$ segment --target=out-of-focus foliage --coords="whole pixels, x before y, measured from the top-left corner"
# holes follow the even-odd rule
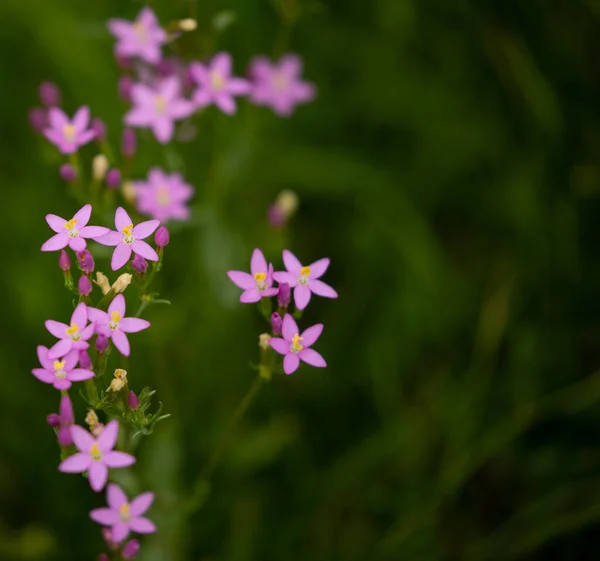
[[[135,338],[128,370],[133,387],[153,386],[171,415],[139,447],[140,490],[155,488],[159,497],[151,512],[161,531],[143,542],[143,561],[281,561],[597,559],[600,512],[599,232],[600,142],[600,3],[596,0],[486,0],[298,0],[303,12],[287,46],[305,56],[306,76],[318,84],[319,98],[286,120],[244,103],[235,118],[209,110],[194,141],[163,150],[148,138],[134,172],[142,177],[150,165],[181,168],[197,189],[192,222],[174,231],[157,288],[173,305],[150,307],[151,329]],[[103,25],[107,17],[134,17],[142,4],[120,0],[3,0],[0,4],[1,94],[0,118],[3,336],[0,354],[0,560],[90,560],[104,545],[86,511],[102,503],[82,478],[57,473],[57,448],[44,416],[59,405],[56,392],[32,378],[36,344],[49,342],[42,321],[69,315],[70,305],[54,255],[38,252],[48,233],[43,217],[48,211],[67,216],[76,208],[58,176],[56,152],[27,128],[26,115],[42,79],[54,80],[62,89],[69,112],[84,103],[108,122],[110,141],[117,147],[125,105],[118,100],[112,42]],[[252,380],[261,319],[252,307],[239,305],[225,270],[245,268],[254,246],[279,263],[281,248],[288,247],[307,262],[326,255],[333,260],[326,280],[340,291],[340,300],[311,302],[302,322],[327,326],[317,346],[329,363],[326,371],[304,367],[291,377],[277,376],[260,390],[208,485],[194,486]],[[183,53],[201,57],[218,48],[231,51],[240,74],[253,54],[272,53],[277,41],[288,41],[269,0],[157,0],[152,3],[161,19],[197,17],[200,29],[178,42]],[[266,222],[266,208],[282,188],[293,188],[302,199],[299,212],[285,233],[272,232]],[[218,37],[211,31],[214,20],[226,29]]]

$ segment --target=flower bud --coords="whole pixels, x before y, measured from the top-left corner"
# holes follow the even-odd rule
[[[124,560],[128,561],[132,560],[136,557],[140,550],[140,544],[137,539],[133,539],[125,544],[121,554]]]
[[[156,231],[154,240],[157,247],[162,248],[169,244],[170,237],[168,229],[164,226],[162,226]]]
[[[105,335],[99,334],[96,339],[95,347],[98,352],[101,353],[105,352],[107,350],[109,342],[108,338]]]
[[[132,258],[131,264],[134,270],[140,275],[146,273],[148,267],[148,263],[143,257],[136,253],[133,259]]]
[[[275,336],[279,336],[283,333],[282,332],[281,330],[283,321],[279,313],[275,312],[274,312],[271,317],[271,323],[272,331]]]
[[[105,295],[110,291],[111,287],[108,278],[101,272],[97,271],[96,274],[96,279],[95,283],[99,286],[103,294],[104,295]]]
[[[92,366],[92,361],[88,352],[84,349],[83,349],[79,351],[79,366],[84,369],[90,369]]]
[[[82,275],[79,280],[78,285],[78,289],[79,293],[83,296],[87,296],[91,293],[92,289],[92,284],[88,276]]]
[[[274,204],[269,207],[267,215],[269,222],[273,228],[282,228],[287,222],[295,213],[299,204],[298,196],[292,190],[285,189],[278,195]]]
[[[92,119],[90,127],[94,131],[95,135],[95,139],[99,142],[104,142],[107,137],[107,127],[105,123],[102,119],[96,117]]]
[[[107,554],[103,553],[102,552],[99,556],[97,561],[110,561],[110,559]]]
[[[259,335],[259,345],[260,349],[264,350],[268,350],[269,348],[269,342],[271,338],[270,334],[264,333]]]
[[[115,60],[118,66],[122,69],[128,71],[133,69],[132,58],[122,55],[115,53]]]
[[[68,395],[62,395],[60,403],[59,411],[63,424],[68,424],[74,422],[74,413],[71,400]]]
[[[124,273],[119,276],[117,280],[113,283],[112,287],[112,291],[113,291],[115,295],[123,292],[132,281],[132,275],[128,273]]]
[[[28,115],[28,120],[30,125],[34,131],[41,134],[48,125],[48,116],[46,110],[38,107],[34,107],[29,110]]]
[[[133,205],[136,200],[136,189],[134,183],[130,181],[127,181],[122,184],[121,192],[124,199],[129,203]]]
[[[181,30],[184,31],[188,32],[193,31],[197,28],[197,21],[191,18],[187,18],[185,19],[179,20],[178,25]]]
[[[41,83],[38,89],[39,97],[42,104],[49,108],[60,106],[61,100],[61,93],[58,87],[54,83],[46,81]]]
[[[50,426],[54,428],[58,428],[61,424],[61,420],[59,415],[55,413],[52,413],[47,416],[47,422]]]
[[[59,261],[58,261],[60,269],[65,272],[69,271],[71,266],[71,262],[68,253],[63,249],[60,253],[59,257]]]
[[[94,271],[95,263],[92,255],[89,250],[86,249],[81,252],[77,253],[77,257],[81,271],[88,275]]]
[[[97,423],[93,428],[89,429],[93,436],[98,437],[104,431],[105,425],[101,423]]]
[[[68,164],[62,164],[59,169],[59,175],[65,182],[69,183],[73,183],[77,178],[77,171],[72,165]]]
[[[71,434],[70,426],[61,426],[58,431],[58,438],[59,444],[63,447],[69,446],[74,443]]]
[[[115,551],[119,548],[118,544],[113,541],[112,534],[111,530],[108,528],[103,528],[102,531],[102,536],[110,550]]]
[[[92,173],[95,180],[100,182],[104,180],[109,167],[109,163],[108,160],[104,154],[98,154],[93,158],[92,163]]]
[[[123,130],[122,138],[122,142],[121,146],[123,155],[127,158],[133,158],[136,152],[137,144],[135,133],[132,128],[127,128]]]
[[[108,172],[106,176],[106,186],[110,189],[114,189],[118,188],[121,182],[121,174],[120,170],[116,168],[111,168]]]
[[[131,94],[134,84],[133,79],[129,76],[122,76],[119,80],[118,84],[118,88],[119,94],[123,101],[127,103],[131,103],[132,99]]]
[[[291,299],[291,292],[290,285],[284,282],[280,284],[277,296],[278,300],[278,305],[282,308],[286,308],[289,306]]]
[[[133,391],[130,391],[128,397],[128,404],[131,410],[132,409],[137,409],[139,406],[139,399]]]
[[[127,372],[123,369],[116,369],[114,373],[114,377],[107,391],[119,392],[120,390],[124,388],[127,383]]]
[[[97,425],[99,424],[99,419],[94,409],[89,409],[85,418],[85,422],[90,428],[91,429]]]

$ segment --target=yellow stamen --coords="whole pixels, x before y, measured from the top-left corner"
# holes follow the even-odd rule
[[[64,360],[62,361],[55,361],[53,367],[54,365],[54,369],[58,371],[63,370],[65,366],[65,362]]]
[[[93,460],[100,460],[102,457],[102,453],[97,443],[95,441],[94,443],[90,449],[90,454]]]
[[[157,95],[155,99],[155,104],[156,112],[160,115],[164,114],[164,113],[166,109],[167,102],[164,96],[161,95]]]
[[[302,350],[303,346],[298,342],[304,339],[298,335],[300,334],[295,334],[292,339],[292,346],[291,350],[294,352],[298,352]]]
[[[70,230],[74,228],[76,225],[78,221],[77,219],[73,218],[72,219],[65,223],[64,227],[66,230]]]
[[[133,225],[131,224],[126,226],[122,229],[122,233],[126,236],[131,236],[132,234]]]
[[[288,84],[288,80],[286,76],[282,74],[277,74],[273,80],[273,87],[278,90],[285,90]]]
[[[302,276],[306,276],[310,275],[311,272],[310,267],[306,266],[300,269],[300,273]]]
[[[223,89],[225,85],[225,81],[222,75],[217,71],[213,70],[210,74],[210,78],[211,84],[212,89],[216,91]]]
[[[170,203],[171,199],[169,192],[169,191],[166,186],[162,185],[158,188],[157,193],[157,203],[162,206],[166,206]]]
[[[256,281],[259,282],[263,282],[265,281],[267,276],[266,273],[262,272],[260,273],[256,273],[254,276]]]
[[[73,142],[75,137],[76,131],[75,127],[71,124],[67,124],[63,126],[63,133],[69,142]]]
[[[116,323],[120,321],[122,316],[121,315],[118,311],[115,311],[111,312],[111,320]]]
[[[79,326],[77,324],[73,323],[66,331],[67,334],[69,335],[73,335],[79,330]]]
[[[119,510],[120,516],[122,518],[126,518],[126,519],[130,517],[130,505],[126,503],[121,506]]]

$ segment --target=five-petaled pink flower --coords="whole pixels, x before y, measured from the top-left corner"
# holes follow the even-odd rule
[[[94,239],[110,232],[108,228],[97,226],[87,226],[92,212],[92,206],[86,203],[69,221],[52,214],[46,215],[46,221],[50,227],[56,234],[46,241],[41,248],[42,251],[56,251],[68,246],[76,252],[82,252],[86,247],[86,242],[84,238],[89,238]]]
[[[250,268],[251,274],[240,271],[230,271],[227,273],[230,279],[240,288],[244,290],[240,297],[240,302],[245,303],[253,303],[257,302],[264,297],[272,297],[278,293],[278,288],[272,288],[273,280],[273,268],[272,264],[267,264],[266,260],[261,250],[255,249],[252,254]]]
[[[302,310],[308,305],[312,293],[328,298],[337,298],[338,294],[333,288],[318,279],[326,272],[330,262],[329,258],[322,258],[307,266],[303,266],[297,258],[289,250],[283,250],[283,259],[287,272],[275,272],[272,277],[279,283],[288,283],[290,287],[294,287],[294,300],[297,308]]]
[[[174,121],[186,118],[194,112],[194,104],[180,96],[180,80],[174,76],[165,79],[155,87],[143,84],[137,84],[132,87],[131,92],[132,100],[134,105],[124,118],[126,124],[133,127],[150,128],[159,142],[166,143],[171,140],[174,130]]]
[[[301,360],[315,367],[326,367],[326,363],[322,356],[317,352],[309,347],[317,341],[323,329],[323,324],[317,324],[310,327],[300,334],[296,323],[290,314],[286,314],[281,327],[283,338],[278,338],[274,337],[269,340],[269,344],[274,350],[280,354],[285,355],[283,363],[284,372],[289,375],[296,371]]]
[[[53,385],[56,390],[68,390],[74,382],[86,380],[94,377],[94,372],[90,370],[81,368],[75,368],[79,359],[79,350],[72,350],[60,360],[54,360],[49,358],[47,348],[43,346],[37,346],[37,354],[42,368],[36,368],[32,370],[33,375],[41,381]]]
[[[70,351],[74,349],[78,351],[89,347],[88,341],[94,333],[95,328],[94,324],[87,325],[88,321],[87,309],[86,305],[82,301],[75,309],[71,317],[69,325],[52,320],[47,320],[45,323],[47,330],[60,340],[48,351],[48,358],[53,360],[67,355]]]
[[[118,485],[110,483],[107,487],[107,498],[108,508],[93,509],[90,513],[91,519],[100,524],[111,527],[111,539],[116,543],[120,543],[129,536],[130,531],[142,534],[154,533],[157,529],[153,522],[143,516],[150,507],[154,499],[154,493],[150,492],[143,493],[130,502],[126,495]]]
[[[250,90],[250,85],[248,81],[242,78],[232,77],[232,59],[229,53],[221,52],[216,54],[207,66],[198,62],[190,63],[188,71],[190,76],[198,86],[192,98],[197,107],[204,107],[213,103],[225,113],[230,115],[236,113],[236,104],[233,97],[247,94]]]
[[[150,261],[158,261],[159,257],[155,250],[148,244],[142,240],[153,234],[160,224],[160,220],[153,220],[142,222],[134,226],[132,221],[128,214],[122,207],[118,207],[115,214],[115,226],[117,231],[112,231],[102,236],[98,237],[95,241],[103,245],[110,246],[116,246],[112,256],[111,265],[112,270],[116,271],[125,265],[131,257],[131,253],[133,252]]]
[[[87,106],[83,106],[75,113],[72,122],[62,110],[56,107],[51,108],[48,113],[49,121],[50,126],[43,131],[46,138],[56,145],[63,154],[71,154],[77,151],[79,147],[88,143],[95,138],[96,133],[92,128],[88,129],[90,118],[90,111]]]
[[[149,7],[145,7],[141,11],[134,22],[121,19],[109,19],[107,26],[111,34],[117,38],[117,42],[115,46],[115,52],[117,56],[129,58],[137,56],[150,63],[155,64],[161,60],[161,47],[167,40],[167,34],[159,25],[155,14]]]
[[[136,459],[132,456],[126,453],[113,450],[117,440],[119,426],[117,421],[113,420],[106,425],[100,435],[96,438],[82,427],[75,425],[71,428],[71,434],[75,445],[79,452],[63,461],[59,466],[59,470],[66,473],[78,473],[87,471],[91,488],[98,493],[105,487],[108,475],[108,468],[118,468],[127,467],[135,463]]]
[[[285,117],[291,115],[296,105],[308,102],[314,99],[316,95],[316,87],[311,83],[302,81],[300,77],[302,70],[302,61],[296,54],[286,54],[277,62],[271,63],[266,57],[257,57],[251,62],[249,72],[253,80],[249,97],[252,102],[257,105],[269,106],[279,115]]]
[[[148,175],[147,181],[136,181],[134,185],[136,200],[136,209],[141,213],[164,222],[170,219],[177,220],[185,220],[189,218],[190,209],[185,205],[194,194],[194,188],[185,182],[179,173],[168,174],[158,168],[152,168]]]
[[[150,326],[150,322],[139,318],[125,317],[126,305],[123,294],[118,294],[109,305],[107,312],[94,308],[88,308],[89,319],[96,325],[96,330],[100,335],[111,338],[116,348],[125,356],[129,356],[130,352],[130,345],[126,333],[132,333],[142,331]]]

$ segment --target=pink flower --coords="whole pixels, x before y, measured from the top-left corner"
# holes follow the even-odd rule
[[[286,54],[277,62],[271,63],[266,57],[256,57],[251,62],[249,72],[252,78],[252,85],[249,98],[254,104],[259,105],[270,106],[279,116],[290,116],[297,104],[309,102],[314,99],[316,95],[315,85],[301,80],[302,64],[301,58],[294,54]]]
[[[138,181],[134,183],[136,198],[136,209],[141,213],[164,222],[170,219],[179,220],[188,220],[190,211],[186,204],[194,193],[193,187],[185,182],[179,173],[167,174],[158,168],[151,168],[146,182]]]
[[[42,251],[56,251],[68,246],[76,252],[80,252],[86,249],[86,242],[84,238],[89,238],[93,239],[106,234],[110,231],[108,228],[96,226],[87,226],[92,212],[92,206],[89,203],[80,209],[69,221],[52,214],[46,215],[46,221],[50,227],[56,234],[46,241],[41,248]]]
[[[123,294],[118,294],[109,305],[107,313],[95,308],[88,308],[89,314],[89,318],[95,323],[97,332],[101,335],[107,338],[111,338],[116,348],[125,356],[129,356],[130,352],[130,345],[126,333],[133,333],[146,329],[150,326],[150,322],[142,319],[125,317],[126,306]]]
[[[125,116],[125,123],[130,126],[152,129],[155,136],[159,142],[166,143],[171,140],[174,130],[174,121],[186,118],[194,112],[194,105],[180,96],[180,82],[175,76],[163,80],[155,88],[144,84],[137,84],[132,87],[131,94],[134,106]]]
[[[67,116],[62,110],[56,107],[51,108],[48,112],[49,122],[50,126],[44,130],[44,134],[48,140],[57,146],[60,151],[64,154],[71,154],[76,152],[80,146],[87,144],[96,137],[94,129],[88,129],[90,118],[90,109],[86,106],[82,106],[75,114],[71,122]]]
[[[153,220],[142,222],[133,227],[133,222],[127,213],[122,207],[118,207],[115,214],[115,226],[117,231],[111,231],[105,235],[98,237],[95,241],[103,245],[110,246],[116,246],[112,256],[111,265],[112,270],[115,271],[126,265],[131,256],[132,251],[150,261],[158,261],[159,257],[155,250],[148,244],[142,240],[153,234],[160,224],[160,220]]]
[[[267,265],[266,260],[261,250],[254,249],[251,259],[251,274],[240,271],[230,271],[227,273],[230,279],[240,288],[245,289],[240,298],[240,302],[245,303],[252,303],[257,302],[264,297],[272,297],[278,293],[278,288],[272,288],[273,280],[273,268],[271,264]]]
[[[48,351],[48,358],[53,360],[67,355],[73,349],[77,350],[86,349],[90,346],[87,341],[92,337],[95,327],[92,323],[87,326],[88,320],[86,304],[82,302],[75,308],[69,325],[52,320],[47,320],[45,323],[47,330],[60,340]]]
[[[132,57],[137,56],[150,63],[155,64],[161,60],[161,47],[167,40],[167,33],[158,25],[158,21],[152,9],[144,7],[134,22],[121,19],[110,19],[107,26],[111,34],[117,38],[117,43],[115,47],[115,54],[120,57]]]
[[[153,522],[142,516],[150,507],[154,499],[154,493],[150,492],[143,493],[130,502],[121,488],[115,484],[108,484],[107,489],[107,498],[108,508],[93,509],[90,513],[91,519],[100,524],[111,527],[111,537],[114,542],[119,543],[126,539],[130,531],[142,534],[156,533],[156,527]]]
[[[75,445],[79,452],[63,461],[58,468],[63,473],[79,473],[87,471],[91,488],[97,492],[101,491],[105,486],[108,476],[108,468],[118,468],[127,467],[135,463],[136,459],[132,456],[126,453],[113,450],[117,440],[119,426],[117,421],[113,420],[107,424],[101,434],[96,438],[82,427],[75,425],[71,428],[71,435]]]
[[[310,327],[300,334],[296,323],[290,314],[286,314],[283,320],[282,329],[283,338],[272,337],[269,341],[270,346],[278,353],[284,355],[283,367],[285,373],[289,375],[296,371],[301,360],[315,367],[326,367],[326,363],[322,356],[317,352],[309,347],[316,342],[323,330],[323,324],[317,324]]]
[[[43,346],[38,346],[37,349],[38,358],[43,368],[36,368],[32,370],[33,375],[41,381],[53,385],[56,390],[68,390],[74,382],[86,380],[94,377],[94,372],[90,370],[81,368],[75,368],[79,360],[79,351],[72,350],[60,360],[53,360],[48,357],[48,349]]]
[[[289,250],[283,250],[283,259],[287,272],[275,272],[272,277],[279,283],[287,283],[294,288],[294,300],[297,308],[303,310],[308,304],[311,297],[311,293],[328,298],[337,298],[338,294],[333,288],[318,279],[326,272],[330,262],[328,258],[321,259],[307,266],[303,266],[297,258]]]
[[[225,113],[230,115],[236,112],[234,97],[247,94],[250,89],[249,83],[244,79],[231,76],[232,68],[232,59],[229,53],[221,52],[216,54],[208,65],[204,65],[198,62],[190,63],[189,68],[189,73],[192,79],[198,84],[198,88],[193,95],[193,100],[197,107],[204,107],[210,104],[214,104]]]

